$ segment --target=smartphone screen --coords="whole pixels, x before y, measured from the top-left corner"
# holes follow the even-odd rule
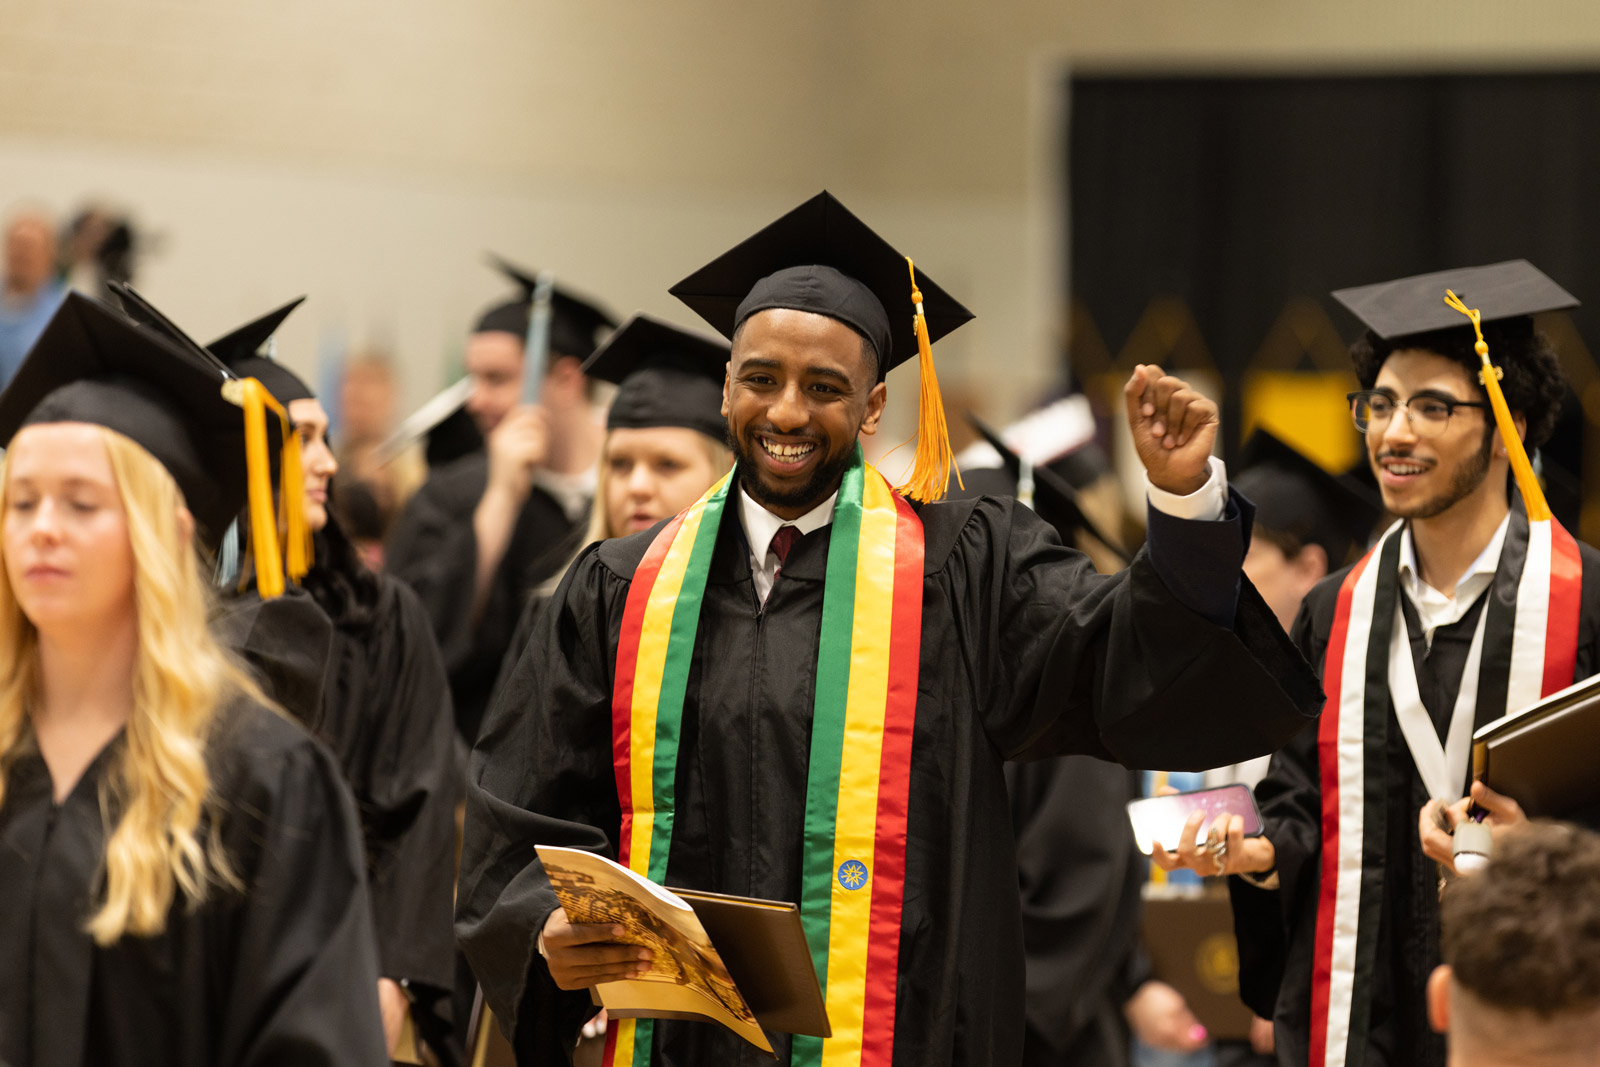
[[[1129,802],[1127,808],[1138,847],[1147,855],[1152,852],[1153,842],[1159,841],[1169,851],[1177,847],[1188,817],[1196,810],[1207,812],[1199,831],[1199,838],[1203,839],[1216,818],[1238,815],[1243,818],[1245,837],[1261,834],[1261,820],[1250,787],[1243,784],[1232,784],[1221,787],[1139,799]]]

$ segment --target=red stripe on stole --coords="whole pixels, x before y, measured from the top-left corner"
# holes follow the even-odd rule
[[[893,1053],[898,969],[906,861],[906,834],[912,747],[919,677],[924,550],[921,521],[909,504],[896,494],[897,519],[888,690],[881,761],[863,1019],[861,1067],[890,1067]]]
[[[1573,683],[1576,667],[1582,576],[1582,564],[1576,540],[1558,523],[1551,519],[1551,569],[1545,645],[1545,661],[1541,696],[1547,696]]]
[[[617,842],[618,862],[625,867],[630,863],[632,817],[631,766],[630,755],[633,693],[641,632],[649,597],[665,557],[682,524],[685,512],[678,515],[656,536],[635,572],[629,589],[620,631],[613,694],[613,759],[621,819],[619,838]]]
[[[1318,748],[1322,810],[1321,875],[1315,931],[1311,999],[1310,1067],[1323,1067],[1326,1055],[1334,913],[1336,903],[1339,847],[1339,804],[1338,739],[1342,677],[1354,588],[1377,550],[1373,549],[1351,569],[1340,589],[1322,669],[1322,678],[1326,701],[1319,723]],[[1350,682],[1365,688],[1364,671]]]

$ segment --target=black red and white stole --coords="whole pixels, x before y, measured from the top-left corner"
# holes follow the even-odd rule
[[[1318,750],[1322,808],[1322,854],[1312,980],[1310,1067],[1361,1067],[1370,1019],[1370,976],[1374,964],[1383,874],[1383,852],[1389,794],[1384,778],[1391,705],[1399,715],[1406,698],[1391,698],[1391,651],[1398,646],[1411,680],[1412,711],[1422,716],[1430,745],[1438,749],[1438,737],[1415,695],[1415,677],[1399,607],[1398,570],[1402,523],[1394,524],[1342,582],[1321,673],[1327,700],[1319,725]],[[1494,708],[1504,715],[1574,682],[1582,566],[1575,540],[1554,520],[1530,523],[1518,499],[1513,506],[1498,567],[1461,686],[1467,692],[1476,665],[1475,703],[1466,707],[1468,735],[1475,708]],[[1466,784],[1466,767],[1452,765],[1450,789],[1457,798]],[[1434,794],[1439,773],[1437,767],[1423,777]],[[1431,759],[1417,758],[1420,771]]]

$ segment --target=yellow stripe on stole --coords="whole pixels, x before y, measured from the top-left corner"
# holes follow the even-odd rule
[[[822,1067],[852,1067],[860,1062],[874,867],[879,782],[890,651],[897,513],[892,489],[870,466],[865,473],[852,635],[851,663],[836,823],[826,1006],[834,1037],[823,1041]],[[839,882],[839,867],[848,860],[857,860],[868,868],[868,880],[858,889],[847,889]]]
[[[686,514],[654,581],[642,621],[636,665],[631,716],[629,763],[633,814],[628,867],[640,875],[648,875],[654,821],[653,766],[658,704],[676,602],[704,513],[703,500]]]

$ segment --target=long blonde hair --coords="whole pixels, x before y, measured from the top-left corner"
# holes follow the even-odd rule
[[[206,762],[207,739],[218,709],[237,693],[265,702],[257,687],[216,641],[208,627],[208,591],[196,552],[177,516],[184,499],[170,474],[148,452],[123,435],[100,427],[125,515],[133,559],[138,641],[133,678],[133,709],[125,728],[123,749],[101,788],[101,807],[106,826],[104,898],[86,928],[100,946],[112,944],[125,935],[148,936],[162,932],[177,890],[192,907],[205,899],[212,884],[238,884],[215,834],[203,845],[201,829],[212,789]],[[27,712],[38,691],[38,632],[21,609],[4,568],[0,566],[0,805],[4,804],[5,773],[23,738]],[[4,460],[0,460],[0,515],[5,512],[7,487]],[[112,827],[113,802],[121,809]]]

